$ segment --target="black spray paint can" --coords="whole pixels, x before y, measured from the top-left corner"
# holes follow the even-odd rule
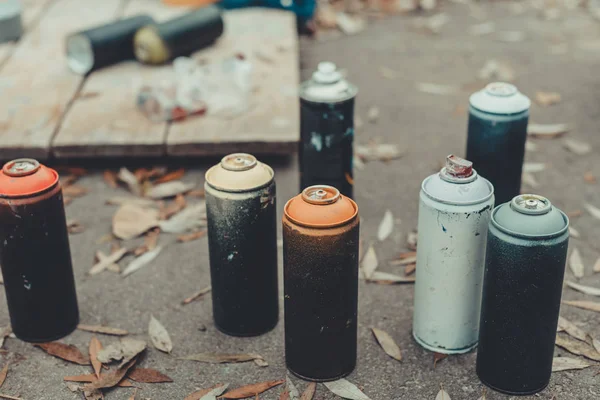
[[[530,104],[529,98],[519,92],[515,86],[507,83],[491,83],[484,89],[471,95],[470,100],[466,157],[476,165],[479,173],[490,181],[494,187],[495,198],[496,204],[502,204],[510,201],[520,193],[522,168],[525,152],[525,145]]]
[[[276,233],[276,194],[273,170],[267,165],[257,161],[253,155],[238,153],[225,156],[221,162],[207,171],[205,183],[209,249],[214,321],[219,330],[232,336],[253,336],[262,334],[274,328],[278,320],[277,238]]]
[[[136,34],[134,40],[134,52],[138,61],[149,64],[161,64],[181,56],[189,56],[194,52],[212,44],[223,34],[224,27],[221,8],[215,5],[209,5],[190,12],[184,15],[162,23],[148,25],[139,30]]]
[[[68,65],[73,72],[84,75],[96,70],[122,61],[134,59],[134,52],[133,39],[137,30],[154,22],[149,15],[138,15],[69,35],[66,41],[66,48]]]
[[[342,195],[353,198],[353,150],[354,128],[354,103],[358,88],[344,79],[333,63],[329,62],[321,62],[311,79],[302,84],[300,90],[300,125],[301,139],[299,151],[300,173],[300,191],[311,185],[328,185],[339,189]]]
[[[356,366],[357,342],[358,260],[359,226],[358,208],[355,202],[344,196],[335,188],[323,185],[307,187],[302,193],[288,201],[284,208],[283,226],[285,328],[285,345],[286,363],[289,370],[300,378],[313,381],[329,381],[338,379],[351,373]]]
[[[79,315],[62,193],[58,174],[53,170],[42,165],[32,159],[18,159],[5,164],[0,175],[0,260],[10,317],[13,331],[19,339],[30,342],[47,342],[59,339],[71,333],[76,327],[79,321]]]
[[[550,379],[569,237],[567,216],[543,197],[535,195],[518,195],[511,202],[500,205],[494,209],[489,227],[484,280],[477,365],[477,374],[483,383],[495,390],[512,395],[526,395],[539,392],[547,386]]]

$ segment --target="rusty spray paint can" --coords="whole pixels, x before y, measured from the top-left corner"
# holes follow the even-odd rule
[[[79,315],[62,192],[57,172],[32,159],[18,159],[5,164],[0,175],[0,261],[11,322],[13,331],[19,339],[30,342],[47,342],[57,340],[71,333],[76,327],[79,321]]]
[[[300,173],[300,191],[309,186],[316,185],[328,185],[338,188],[343,196],[353,198],[353,150],[354,128],[354,103],[357,92],[357,87],[346,81],[333,63],[329,62],[320,62],[311,79],[302,84],[300,90],[300,103],[301,107],[300,120],[301,141],[299,151]]]
[[[494,187],[496,204],[501,204],[509,201],[520,192],[522,169],[525,152],[530,103],[529,98],[519,92],[515,86],[507,83],[498,82],[489,84],[486,88],[471,95],[470,99],[466,158],[474,163],[479,173],[490,181]]]
[[[526,395],[539,392],[547,386],[550,379],[568,246],[568,218],[563,212],[555,207],[545,197],[534,195],[518,195],[511,201],[495,208],[492,215],[488,236],[481,317],[480,338],[477,357],[477,374],[483,383],[495,390],[512,395]]]
[[[428,239],[420,242],[417,248],[417,262],[414,307],[413,336],[420,345],[429,350],[447,354],[466,353],[477,345],[487,229],[494,203],[493,185],[475,172],[470,161],[451,155],[446,159],[446,166],[437,174],[433,174],[423,181],[420,196],[418,222],[419,236]]]
[[[205,185],[210,266],[212,287],[213,313],[215,324],[220,331],[233,336],[253,336],[262,334],[274,328],[278,320],[277,240],[276,233],[276,192],[273,170],[267,165],[258,161],[251,154],[235,153],[224,157],[221,162],[207,171]]]
[[[290,199],[284,207],[283,224],[285,335],[285,348],[287,368],[300,378],[314,381],[329,381],[338,379],[351,373],[356,366],[357,336],[358,263],[359,226],[358,209],[356,203],[331,186],[318,185],[305,188],[301,194]]]

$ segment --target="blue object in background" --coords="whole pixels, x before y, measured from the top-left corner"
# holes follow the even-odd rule
[[[265,7],[283,9],[295,13],[301,26],[313,17],[316,7],[316,0],[222,0],[220,3],[223,8],[227,9],[231,9],[247,7]]]

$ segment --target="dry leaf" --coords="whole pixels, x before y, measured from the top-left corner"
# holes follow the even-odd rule
[[[147,192],[145,196],[154,199],[161,199],[175,196],[178,194],[182,194],[187,192],[191,190],[195,187],[195,184],[185,183],[181,181],[172,181],[164,183],[151,187]]]
[[[268,362],[261,358],[255,358],[253,361],[255,365],[259,366],[260,367],[267,367],[269,366]]]
[[[12,330],[11,326],[7,326],[9,327],[2,328],[0,331],[0,349],[2,349],[6,338],[10,336],[12,334]],[[1,272],[0,274],[0,279],[1,277]]]
[[[447,14],[443,13],[439,13],[425,18],[426,17],[415,18],[413,24],[414,28],[420,30],[433,34],[439,34],[443,26],[449,22],[450,18]]]
[[[113,171],[109,170],[105,170],[103,174],[104,181],[105,181],[108,186],[115,189],[118,188],[118,178],[117,174]]]
[[[487,81],[500,81],[509,82],[515,80],[515,73],[511,66],[507,63],[498,61],[494,59],[486,61],[484,65],[479,71],[477,75],[479,79]]]
[[[253,353],[227,354],[225,353],[199,353],[188,356],[178,358],[184,360],[188,360],[201,362],[206,363],[213,363],[217,364],[222,363],[236,363],[253,361],[256,359],[263,359],[263,357],[257,354]]]
[[[347,380],[342,378],[338,380],[329,382],[324,382],[324,384],[332,393],[345,399],[354,400],[370,400],[370,398],[356,387],[356,386]]]
[[[418,233],[415,231],[413,231],[409,233],[407,239],[407,247],[412,250],[416,250],[417,249],[418,237]]]
[[[260,394],[272,388],[280,385],[286,381],[282,380],[279,380],[277,381],[270,381],[247,385],[230,391],[222,395],[220,398],[229,399],[243,399]]]
[[[82,365],[89,365],[90,363],[89,359],[76,347],[72,345],[69,345],[58,342],[51,342],[47,343],[36,344],[33,346],[39,347],[49,354],[62,359],[68,361]]]
[[[185,169],[181,168],[179,169],[171,172],[159,178],[155,181],[156,184],[165,183],[175,180],[177,180],[183,177],[185,173]]]
[[[190,197],[205,198],[205,190],[203,189],[194,189],[185,194]]]
[[[206,389],[202,389],[194,392],[186,396],[184,400],[201,400],[205,395],[210,393],[214,391],[216,389],[221,387],[224,392],[227,388],[229,384],[222,384]]]
[[[121,360],[121,367],[146,349],[146,342],[142,340],[138,340],[129,338],[122,338],[117,342],[115,342],[98,352],[98,360],[103,363],[109,363],[114,360],[115,361]]]
[[[594,217],[598,219],[600,219],[600,209],[590,204],[584,204],[584,206],[589,213]]]
[[[126,254],[128,253],[128,249],[122,248],[117,251],[103,258],[97,257],[101,259],[88,271],[89,275],[94,275],[99,273],[107,269],[108,267],[117,262]]]
[[[299,393],[297,389],[294,384],[289,377],[290,376],[286,376],[286,386],[280,397],[280,400],[284,399],[289,400],[299,400]]]
[[[134,393],[127,399],[130,400],[136,400],[136,397],[138,389],[137,387],[134,391]]]
[[[530,123],[527,128],[528,134],[534,137],[541,138],[554,138],[562,135],[566,133],[571,129],[569,125],[565,124],[542,124]]]
[[[128,373],[127,377],[137,382],[142,383],[157,383],[174,382],[171,378],[160,372],[154,369],[146,368],[142,368],[136,367]]]
[[[554,357],[552,364],[552,372],[556,372],[570,370],[577,370],[586,368],[592,365],[582,360],[568,357]]]
[[[365,162],[374,161],[388,161],[399,158],[404,154],[400,151],[397,145],[393,144],[370,144],[372,145],[365,146],[359,145],[355,147],[355,156]]]
[[[133,366],[137,360],[134,358],[128,362],[115,370],[105,374],[103,374],[101,378],[96,381],[84,386],[84,390],[92,390],[104,388],[108,388],[116,386],[125,376],[128,372]]]
[[[377,122],[378,119],[380,114],[379,108],[375,106],[371,106],[367,112],[367,119],[370,123],[374,123]]]
[[[367,281],[369,282],[381,284],[391,284],[410,283],[414,283],[416,279],[415,277],[405,277],[385,272],[375,271]]]
[[[569,218],[575,218],[580,217],[583,213],[583,211],[579,210],[573,210],[575,211],[568,212],[566,213]]]
[[[416,270],[416,263],[412,263],[405,266],[404,271],[404,275],[407,276],[412,275]]]
[[[587,337],[587,333],[575,325],[575,324],[563,317],[559,317],[557,331],[559,330],[564,331],[571,336],[582,341],[586,341]]]
[[[81,382],[85,382],[89,383],[93,382],[97,380],[97,378],[95,374],[86,374],[82,375],[72,376],[67,376],[63,378],[64,381]]]
[[[561,100],[561,96],[559,93],[555,92],[550,92],[538,91],[535,96],[535,100],[538,105],[546,107],[547,106],[553,105],[559,103]]]
[[[394,260],[390,261],[388,265],[395,266],[403,266],[412,264],[416,263],[417,259],[416,253],[414,256],[407,257]]]
[[[370,245],[362,261],[361,266],[362,273],[365,279],[369,279],[373,274],[378,266],[378,261],[377,256],[374,249],[372,245]]]
[[[600,288],[593,287],[581,285],[573,282],[567,281],[565,281],[565,284],[573,289],[583,293],[586,294],[594,296],[600,296]]]
[[[171,340],[169,334],[165,328],[156,318],[151,315],[151,316],[148,328],[149,335],[152,343],[158,350],[169,353],[173,350],[173,345]]]
[[[584,275],[585,269],[579,250],[576,248],[574,248],[570,256],[569,261],[569,265],[573,273],[576,278],[582,278]]]
[[[573,153],[577,155],[584,155],[590,153],[592,149],[590,145],[587,143],[572,139],[565,139],[563,142],[563,146],[568,150]]]
[[[522,169],[523,173],[535,173],[544,171],[546,167],[544,163],[535,163],[531,162],[529,163],[524,163]]]
[[[102,363],[97,359],[97,355],[100,350],[102,350],[102,345],[100,341],[99,341],[94,335],[90,341],[89,348],[89,355],[92,366],[97,377],[100,378],[100,374],[102,367]]]
[[[388,238],[391,234],[393,230],[394,226],[394,220],[391,211],[387,210],[386,211],[383,218],[379,225],[378,230],[377,236],[379,241],[383,241]]]
[[[361,17],[355,16],[351,16],[343,12],[339,12],[337,15],[336,20],[338,28],[346,35],[353,35],[358,33],[364,30],[366,26],[366,20]]]
[[[102,326],[98,325],[90,325],[78,324],[77,328],[84,331],[109,335],[119,336],[123,336],[128,335],[128,331],[122,329]]]
[[[592,360],[600,361],[600,354],[593,347],[586,343],[570,337],[559,334],[556,338],[556,345],[574,354],[578,355],[583,356]]]
[[[202,289],[190,296],[183,300],[181,304],[186,305],[198,299],[199,299],[211,291],[211,285],[207,287]]]
[[[192,233],[180,235],[177,237],[177,241],[183,243],[193,241],[203,237],[206,236],[207,232],[208,231],[204,230],[202,231],[192,232]]]
[[[316,387],[317,387],[315,382],[310,382],[307,387],[303,393],[300,398],[300,400],[312,400],[316,391]]]
[[[123,271],[121,275],[124,277],[126,277],[147,265],[149,263],[153,261],[159,254],[162,250],[162,246],[157,246],[156,248],[148,252],[147,252],[131,261],[128,265]]]
[[[123,204],[117,211],[113,217],[113,234],[118,238],[126,240],[134,238],[144,233],[150,229],[156,227],[159,223],[157,210],[147,208],[143,208],[132,204]]]
[[[9,365],[8,362],[0,372],[0,388],[3,385],[7,377]]]
[[[600,312],[600,302],[584,301],[564,301],[561,303],[568,305],[587,310],[591,311]]]
[[[372,331],[377,341],[383,349],[387,355],[399,361],[403,360],[402,359],[401,350],[390,335],[386,332],[377,328],[372,327]]]
[[[468,31],[470,35],[475,36],[480,36],[489,34],[494,32],[495,30],[495,23],[491,21],[487,22],[470,26]]]
[[[130,171],[126,168],[121,168],[117,176],[119,180],[125,183],[128,187],[131,193],[137,196],[142,196],[142,187],[139,182],[136,176]]]
[[[77,234],[82,232],[86,229],[85,228],[78,220],[74,219],[70,219],[66,222],[68,233],[73,234]]]
[[[568,227],[570,237],[575,238],[580,238],[581,236],[578,230],[571,226]]]
[[[600,272],[600,258],[598,258],[595,263],[593,267],[593,271],[596,272]],[[0,348],[2,347],[0,344]]]
[[[19,397],[16,397],[0,393],[0,399],[15,400],[25,400]]]
[[[451,400],[451,399],[448,393],[447,393],[442,387],[436,396],[435,400]]]
[[[65,383],[67,387],[71,392],[78,393],[82,388],[82,386],[72,382],[65,382]]]
[[[168,219],[172,216],[184,209],[186,206],[186,202],[185,198],[181,193],[175,196],[175,200],[170,203],[167,207],[161,209],[159,215],[159,219],[164,220]]]
[[[86,389],[85,386],[82,389],[84,397],[87,400],[104,400],[104,397],[102,393],[99,389]]]
[[[194,205],[186,207],[185,209],[171,217],[169,220],[159,222],[159,226],[162,232],[169,233],[182,233],[200,228],[206,226],[206,211],[205,202],[202,201]]]
[[[433,366],[434,370],[435,368],[436,367],[438,362],[447,358],[450,355],[442,353],[434,352],[434,359]]]
[[[456,85],[446,85],[430,83],[416,83],[416,87],[420,92],[437,95],[447,95],[454,94],[460,92],[460,87]]]
[[[122,206],[120,205],[130,204],[136,206],[145,208],[150,207],[155,207],[156,205],[155,201],[150,199],[144,198],[139,198],[127,196],[116,196],[109,198],[106,202],[106,204],[113,205],[117,205]]]

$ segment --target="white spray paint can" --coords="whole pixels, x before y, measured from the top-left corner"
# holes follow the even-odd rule
[[[446,161],[446,166],[437,174],[433,174],[423,181],[420,196],[418,223],[419,240],[418,244],[413,326],[413,336],[420,345],[429,350],[447,354],[465,353],[477,346],[481,303],[487,231],[494,202],[493,187],[490,182],[478,175],[469,161],[450,155]]]

